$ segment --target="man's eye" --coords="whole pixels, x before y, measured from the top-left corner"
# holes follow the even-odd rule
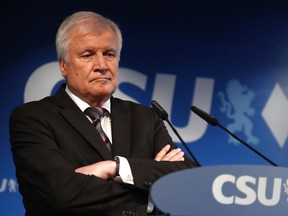
[[[108,52],[104,54],[106,55],[105,56],[111,57],[115,57],[116,56],[114,52]]]
[[[111,58],[116,56],[116,53],[113,51],[110,50],[103,53],[103,55],[107,57],[110,57]]]
[[[84,54],[80,57],[85,58],[91,58],[89,57],[94,56],[90,53],[88,54]]]
[[[116,53],[111,51],[112,52],[105,52],[104,55],[105,59],[109,61],[111,61],[115,59],[116,57]]]

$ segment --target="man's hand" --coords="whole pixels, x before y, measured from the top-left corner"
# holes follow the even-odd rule
[[[77,168],[76,170],[75,168],[75,172],[80,173],[87,175],[93,175],[105,180],[113,179],[116,175],[116,162],[111,160],[106,160],[108,161],[102,161],[89,165]]]
[[[154,160],[159,161],[184,161],[184,152],[179,148],[171,150],[168,154],[168,152],[171,147],[168,143],[166,146],[162,148],[160,152],[158,153],[154,159]]]

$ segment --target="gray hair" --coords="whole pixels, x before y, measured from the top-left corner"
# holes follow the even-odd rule
[[[109,19],[104,17],[101,15],[94,12],[86,11],[81,11],[73,14],[68,17],[63,21],[58,30],[56,36],[56,48],[57,56],[58,60],[62,59],[66,59],[68,51],[70,44],[70,39],[69,37],[74,30],[85,31],[85,28],[82,27],[84,22],[88,19],[92,19],[96,21],[98,25],[99,33],[103,32],[109,28],[115,33],[118,39],[119,45],[119,52],[121,51],[122,45],[122,35],[121,31],[116,23]]]

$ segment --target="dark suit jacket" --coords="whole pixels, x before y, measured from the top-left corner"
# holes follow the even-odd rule
[[[173,143],[163,123],[151,109],[138,104],[111,97],[111,116],[113,145],[111,153],[103,143],[100,136],[84,114],[67,94],[62,86],[54,96],[47,97],[42,100],[25,104],[15,109],[12,113],[10,120],[10,134],[13,157],[16,168],[16,174],[18,179],[20,193],[22,194],[27,216],[83,215],[146,215],[147,209],[147,201],[150,187],[153,182],[163,175],[179,170],[186,169],[194,166],[193,162],[187,158],[184,162],[157,162],[153,160],[156,154],[166,143]],[[129,161],[134,178],[135,186],[116,182],[112,180],[106,181],[96,177],[75,173],[75,168],[105,160],[112,160],[115,155],[126,157]]]

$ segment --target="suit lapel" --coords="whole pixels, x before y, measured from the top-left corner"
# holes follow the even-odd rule
[[[67,94],[64,89],[63,87],[56,93],[55,98],[55,103],[58,103],[58,105],[62,106],[62,110],[60,112],[64,118],[68,121],[73,128],[79,132],[83,138],[87,140],[89,144],[93,146],[101,155],[103,158],[103,160],[108,160],[112,159],[112,155],[111,153],[105,145],[102,139],[96,129],[90,122],[85,115],[74,102]]]
[[[131,127],[131,118],[128,105],[127,105],[123,103],[118,99],[116,99],[112,97],[111,100],[111,112],[112,134],[112,138],[113,142],[112,147],[112,151],[113,155],[116,155],[125,157],[129,157],[130,151],[131,139],[130,141]]]
[[[105,145],[105,144],[96,129],[90,122],[83,113],[77,114],[67,109],[63,109],[61,112],[63,116],[71,125],[76,130],[82,135],[84,139],[86,139],[102,156],[104,161],[105,160],[112,159],[112,155],[111,153]]]

